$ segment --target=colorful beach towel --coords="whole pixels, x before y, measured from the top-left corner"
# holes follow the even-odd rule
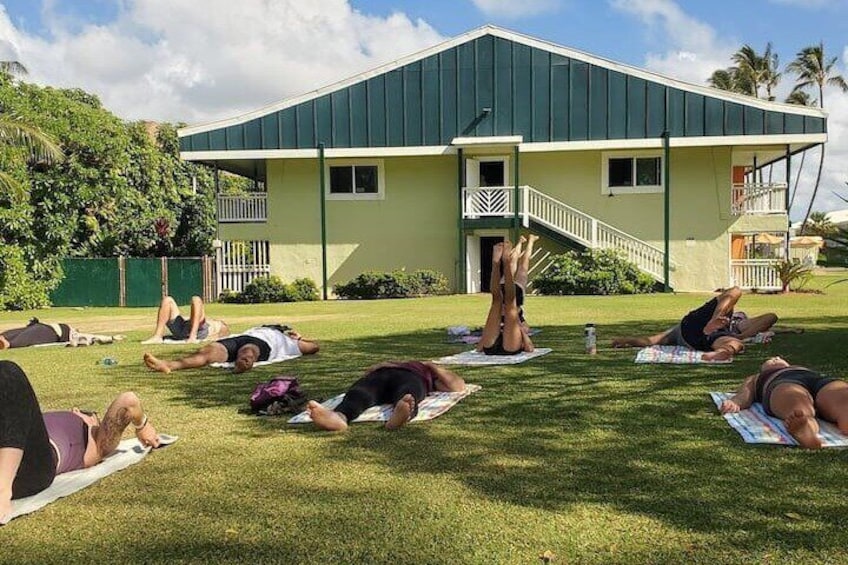
[[[750,408],[736,413],[725,414],[724,418],[742,437],[745,443],[760,443],[795,446],[797,443],[788,432],[780,419],[767,415],[760,403],[754,403]],[[820,430],[819,434],[823,447],[848,447],[848,437],[841,434],[834,424],[818,419]],[[723,401],[733,396],[731,393],[710,392],[711,397],[716,407],[720,407]]]
[[[635,359],[635,363],[656,363],[679,364],[724,364],[731,363],[733,360],[713,361],[702,360],[705,352],[695,350],[682,346],[670,346],[656,345],[643,348],[638,351]]]
[[[152,450],[148,447],[144,447],[137,439],[126,439],[121,442],[116,450],[100,463],[92,467],[58,475],[50,487],[36,495],[12,501],[12,513],[7,517],[7,521],[38,510],[60,498],[65,497],[94,483],[102,478],[139,462]],[[165,446],[175,442],[178,437],[160,434],[161,445]]]
[[[468,395],[475,393],[481,389],[480,385],[466,384],[465,390],[461,392],[435,392],[428,395],[419,405],[417,415],[410,422],[416,422],[434,419],[447,411]],[[352,422],[386,422],[392,414],[393,406],[388,404],[377,406],[372,406]],[[312,421],[308,413],[305,411],[289,419],[288,424],[297,424],[308,423]],[[344,393],[325,401],[322,405],[331,410],[338,406],[344,398]]]
[[[457,354],[436,359],[432,361],[437,364],[448,365],[500,365],[519,364],[527,361],[547,354],[551,352],[552,348],[537,348],[532,352],[524,352],[514,355],[487,355],[482,352],[478,352],[475,350],[468,351]]]

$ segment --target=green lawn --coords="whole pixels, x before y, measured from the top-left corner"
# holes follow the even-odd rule
[[[83,349],[41,348],[0,352],[0,358],[16,360],[31,377],[44,408],[88,407],[101,409],[116,392],[130,388],[140,394],[157,429],[182,437],[176,444],[83,491],[0,529],[0,562],[65,562],[534,563],[546,549],[556,554],[556,563],[750,563],[754,562],[841,563],[848,561],[847,452],[832,449],[810,452],[789,448],[744,445],[713,408],[707,391],[731,389],[766,356],[777,354],[836,375],[848,376],[848,283],[829,288],[825,294],[746,295],[739,307],[750,313],[776,311],[783,324],[806,328],[803,335],[780,335],[768,346],[753,346],[731,366],[635,366],[633,350],[612,350],[608,345],[611,336],[659,330],[702,302],[706,295],[661,295],[630,297],[529,297],[526,309],[531,324],[543,329],[536,342],[554,353],[521,366],[461,369],[466,380],[484,387],[437,420],[390,433],[373,424],[355,424],[347,434],[334,435],[239,413],[255,383],[279,372],[298,375],[309,394],[322,399],[342,391],[370,364],[391,358],[432,358],[464,349],[443,343],[447,325],[481,325],[488,304],[485,295],[370,302],[337,302],[254,306],[210,305],[208,314],[228,320],[237,330],[264,321],[283,321],[322,341],[320,354],[236,376],[220,370],[189,371],[165,377],[148,372],[141,364],[142,340],[151,331],[154,309],[72,309],[0,314],[0,330],[23,323],[31,316],[71,322],[84,330],[128,334],[129,343]],[[599,355],[583,354],[582,327],[587,321],[598,324]],[[153,350],[168,357],[191,348],[158,347]],[[107,354],[121,361],[115,368],[96,365]],[[811,286],[821,288],[832,277],[819,277]]]

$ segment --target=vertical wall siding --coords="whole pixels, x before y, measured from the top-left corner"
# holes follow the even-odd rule
[[[244,123],[180,138],[182,151],[313,148],[321,141],[328,147],[367,147],[445,145],[458,136],[522,135],[526,142],[656,138],[667,128],[673,137],[817,133],[826,132],[825,119],[770,111],[685,91],[488,35],[348,87]]]

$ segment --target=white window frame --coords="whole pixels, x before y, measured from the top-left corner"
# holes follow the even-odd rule
[[[660,193],[664,192],[664,168],[663,155],[662,151],[645,150],[645,151],[611,152],[603,152],[601,162],[602,169],[601,172],[601,195],[607,195],[641,194]],[[627,158],[634,160],[633,167],[633,175],[636,176],[636,158],[659,158],[660,162],[660,182],[658,185],[628,186],[621,186],[609,187],[609,161],[612,159],[625,159]]]
[[[381,159],[371,159],[367,160],[353,159],[328,159],[325,163],[325,184],[324,191],[326,200],[383,200],[385,196],[385,182],[384,161]],[[356,167],[359,166],[377,166],[377,193],[331,193],[330,188],[330,167]]]

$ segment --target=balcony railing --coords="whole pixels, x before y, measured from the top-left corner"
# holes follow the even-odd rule
[[[736,215],[755,214],[775,214],[786,213],[786,201],[787,183],[743,183],[732,185],[732,193],[731,212]]]
[[[731,260],[731,284],[744,289],[773,290],[780,290],[782,286],[775,266],[779,263],[779,259],[746,259],[742,260]]]
[[[218,221],[222,223],[267,222],[267,193],[263,192],[253,192],[236,195],[218,195]]]

